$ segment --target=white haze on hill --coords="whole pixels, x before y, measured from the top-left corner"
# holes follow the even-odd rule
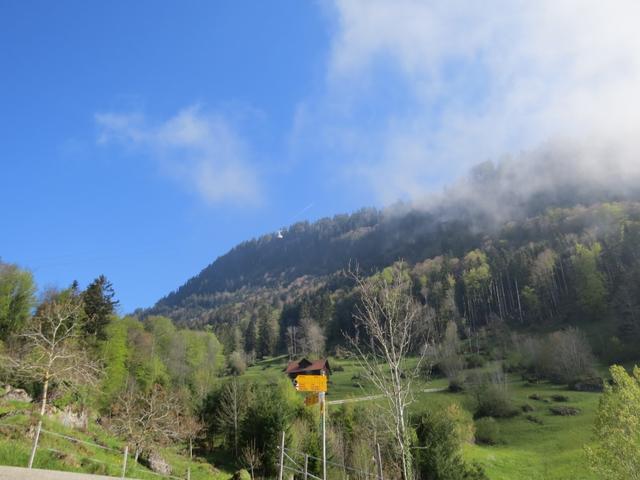
[[[503,165],[499,189],[514,191],[522,198],[568,184],[611,188],[623,192],[640,181],[640,3],[636,0],[492,0],[484,2],[449,0],[336,0],[328,13],[335,21],[324,96],[300,104],[295,127],[298,138],[314,136],[337,155],[346,181],[374,192],[380,202],[389,203],[399,198],[420,203],[447,184],[452,185],[445,195],[457,189],[457,196],[497,212],[510,209],[503,199],[476,195],[465,180],[454,181],[473,165],[489,159]]]

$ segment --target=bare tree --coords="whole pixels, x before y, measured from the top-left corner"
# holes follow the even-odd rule
[[[407,408],[413,401],[411,389],[412,381],[418,377],[420,368],[425,356],[426,346],[431,329],[427,327],[432,320],[428,311],[412,297],[412,283],[405,264],[400,262],[380,273],[365,279],[356,272],[351,274],[360,294],[360,303],[354,316],[357,328],[361,330],[359,339],[349,338],[357,359],[366,376],[385,398],[386,420],[388,429],[394,438],[400,465],[402,480],[413,480],[412,462],[409,446],[409,438]],[[410,355],[417,355],[417,361],[411,369],[407,361]]]
[[[310,318],[303,318],[301,321],[303,339],[302,343],[305,354],[312,354],[319,358],[324,353],[326,338],[319,324]]]
[[[159,385],[154,385],[149,392],[139,391],[134,382],[130,382],[127,389],[112,406],[109,428],[116,434],[125,438],[134,447],[136,463],[143,449],[151,444],[162,444],[173,440],[182,441],[194,438],[196,432],[188,430],[191,426],[184,425],[186,414],[178,396]]]
[[[2,360],[12,367],[16,376],[37,381],[42,383],[42,390],[38,425],[28,467],[32,466],[39,439],[39,435],[51,385],[56,384],[58,388],[71,388],[76,386],[96,383],[100,373],[99,365],[92,360],[82,340],[83,308],[81,298],[71,290],[60,292],[49,292],[24,331],[12,343],[12,348],[9,354],[4,356]]]
[[[256,469],[260,468],[262,464],[262,454],[256,445],[255,438],[251,442],[242,449],[242,457],[241,457],[243,464],[249,467],[252,480],[256,479],[255,478],[254,473]]]
[[[457,379],[464,368],[464,359],[460,353],[461,347],[461,343],[458,335],[457,324],[453,321],[449,321],[446,328],[444,337],[437,350],[437,359],[443,372],[450,381]]]
[[[286,338],[288,354],[290,359],[296,357],[298,353],[299,334],[299,330],[298,326],[292,325],[287,327],[286,332]]]
[[[588,376],[593,374],[594,359],[590,345],[584,333],[578,329],[572,327],[562,331],[554,332],[548,335],[546,342],[546,347],[544,352],[547,359],[546,363],[549,376],[558,381],[568,383],[583,376]]]

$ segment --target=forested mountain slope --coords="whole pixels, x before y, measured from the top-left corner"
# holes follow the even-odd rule
[[[640,268],[637,251],[640,246],[640,198],[631,184],[594,178],[577,170],[567,176],[568,166],[538,161],[534,164],[554,181],[524,183],[527,162],[484,163],[476,167],[465,180],[420,204],[398,205],[382,210],[364,209],[351,215],[340,215],[313,223],[301,222],[283,230],[283,238],[271,234],[240,244],[162,300],[149,313],[168,315],[178,322],[196,326],[212,323],[228,349],[251,348],[261,335],[272,338],[264,348],[264,355],[286,348],[286,329],[299,326],[306,316],[317,323],[331,346],[340,343],[343,331],[349,331],[353,309],[356,302],[349,281],[339,273],[350,265],[358,265],[365,274],[384,268],[400,260],[406,261],[414,279],[416,296],[431,307],[442,323],[453,319],[471,333],[498,320],[520,326],[610,319],[611,337],[633,338],[640,326],[636,325],[636,298],[640,298]]]

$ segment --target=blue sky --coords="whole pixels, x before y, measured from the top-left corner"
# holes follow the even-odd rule
[[[287,139],[297,101],[314,88],[316,73],[327,54],[327,21],[313,3],[293,1],[275,2],[180,2],[180,6],[159,2],[3,2],[0,9],[0,63],[4,72],[0,81],[0,150],[3,184],[0,196],[4,209],[0,254],[4,261],[16,262],[33,270],[39,285],[65,285],[77,278],[83,285],[102,272],[112,280],[125,311],[150,305],[240,241],[268,232],[295,219],[295,214],[311,203],[315,204],[306,213],[313,218],[352,208],[357,204],[337,198],[304,166],[291,164]],[[269,178],[257,203],[237,205],[233,198],[219,204],[204,203],[189,185],[182,186],[163,174],[147,152],[99,144],[95,115],[101,112],[140,112],[160,122],[195,104],[204,112],[222,111],[235,116],[242,135],[250,139],[257,167]]]
[[[533,2],[497,0],[483,7],[467,2],[403,0],[260,1],[112,2],[8,0],[0,3],[0,202],[4,206],[0,231],[0,258],[31,269],[40,287],[67,285],[76,278],[83,286],[101,273],[112,280],[124,312],[150,305],[236,244],[301,219],[315,219],[371,205],[382,206],[400,199],[417,202],[464,172],[473,163],[530,148],[555,137],[587,136],[599,131],[611,136],[633,136],[630,125],[640,124],[634,104],[639,103],[640,43],[634,20],[639,12],[636,1],[622,0],[609,8],[594,0],[544,0]]]

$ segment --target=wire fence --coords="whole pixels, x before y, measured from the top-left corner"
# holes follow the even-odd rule
[[[288,472],[300,475],[300,480],[323,480],[323,478],[309,471],[309,459],[317,460],[318,462],[322,462],[322,458],[305,453],[292,448],[285,447],[282,452],[280,467],[281,472]],[[341,470],[344,472],[344,478],[361,478],[368,479],[383,480],[381,472],[380,458],[373,459],[379,473],[364,470],[326,459],[326,464]],[[276,447],[280,451],[281,447]]]
[[[62,439],[72,443],[100,449],[121,457],[120,463],[116,463],[103,460],[99,460],[88,455],[80,456],[73,453],[48,446],[40,446],[36,451],[43,451],[50,452],[64,459],[72,459],[76,461],[79,466],[87,462],[104,466],[109,474],[108,467],[111,467],[113,472],[118,472],[120,478],[129,478],[126,474],[133,474],[138,477],[143,476],[152,476],[148,478],[158,477],[173,480],[190,480],[191,474],[190,466],[188,467],[184,477],[180,477],[169,474],[164,474],[148,469],[142,470],[143,466],[134,461],[132,465],[127,466],[131,456],[127,445],[120,449],[110,447],[46,429],[39,424],[37,430],[34,435],[44,435]],[[0,427],[9,427],[21,432],[26,437],[28,437],[29,428],[22,425],[9,423],[0,423]],[[48,463],[46,467],[51,467]]]

